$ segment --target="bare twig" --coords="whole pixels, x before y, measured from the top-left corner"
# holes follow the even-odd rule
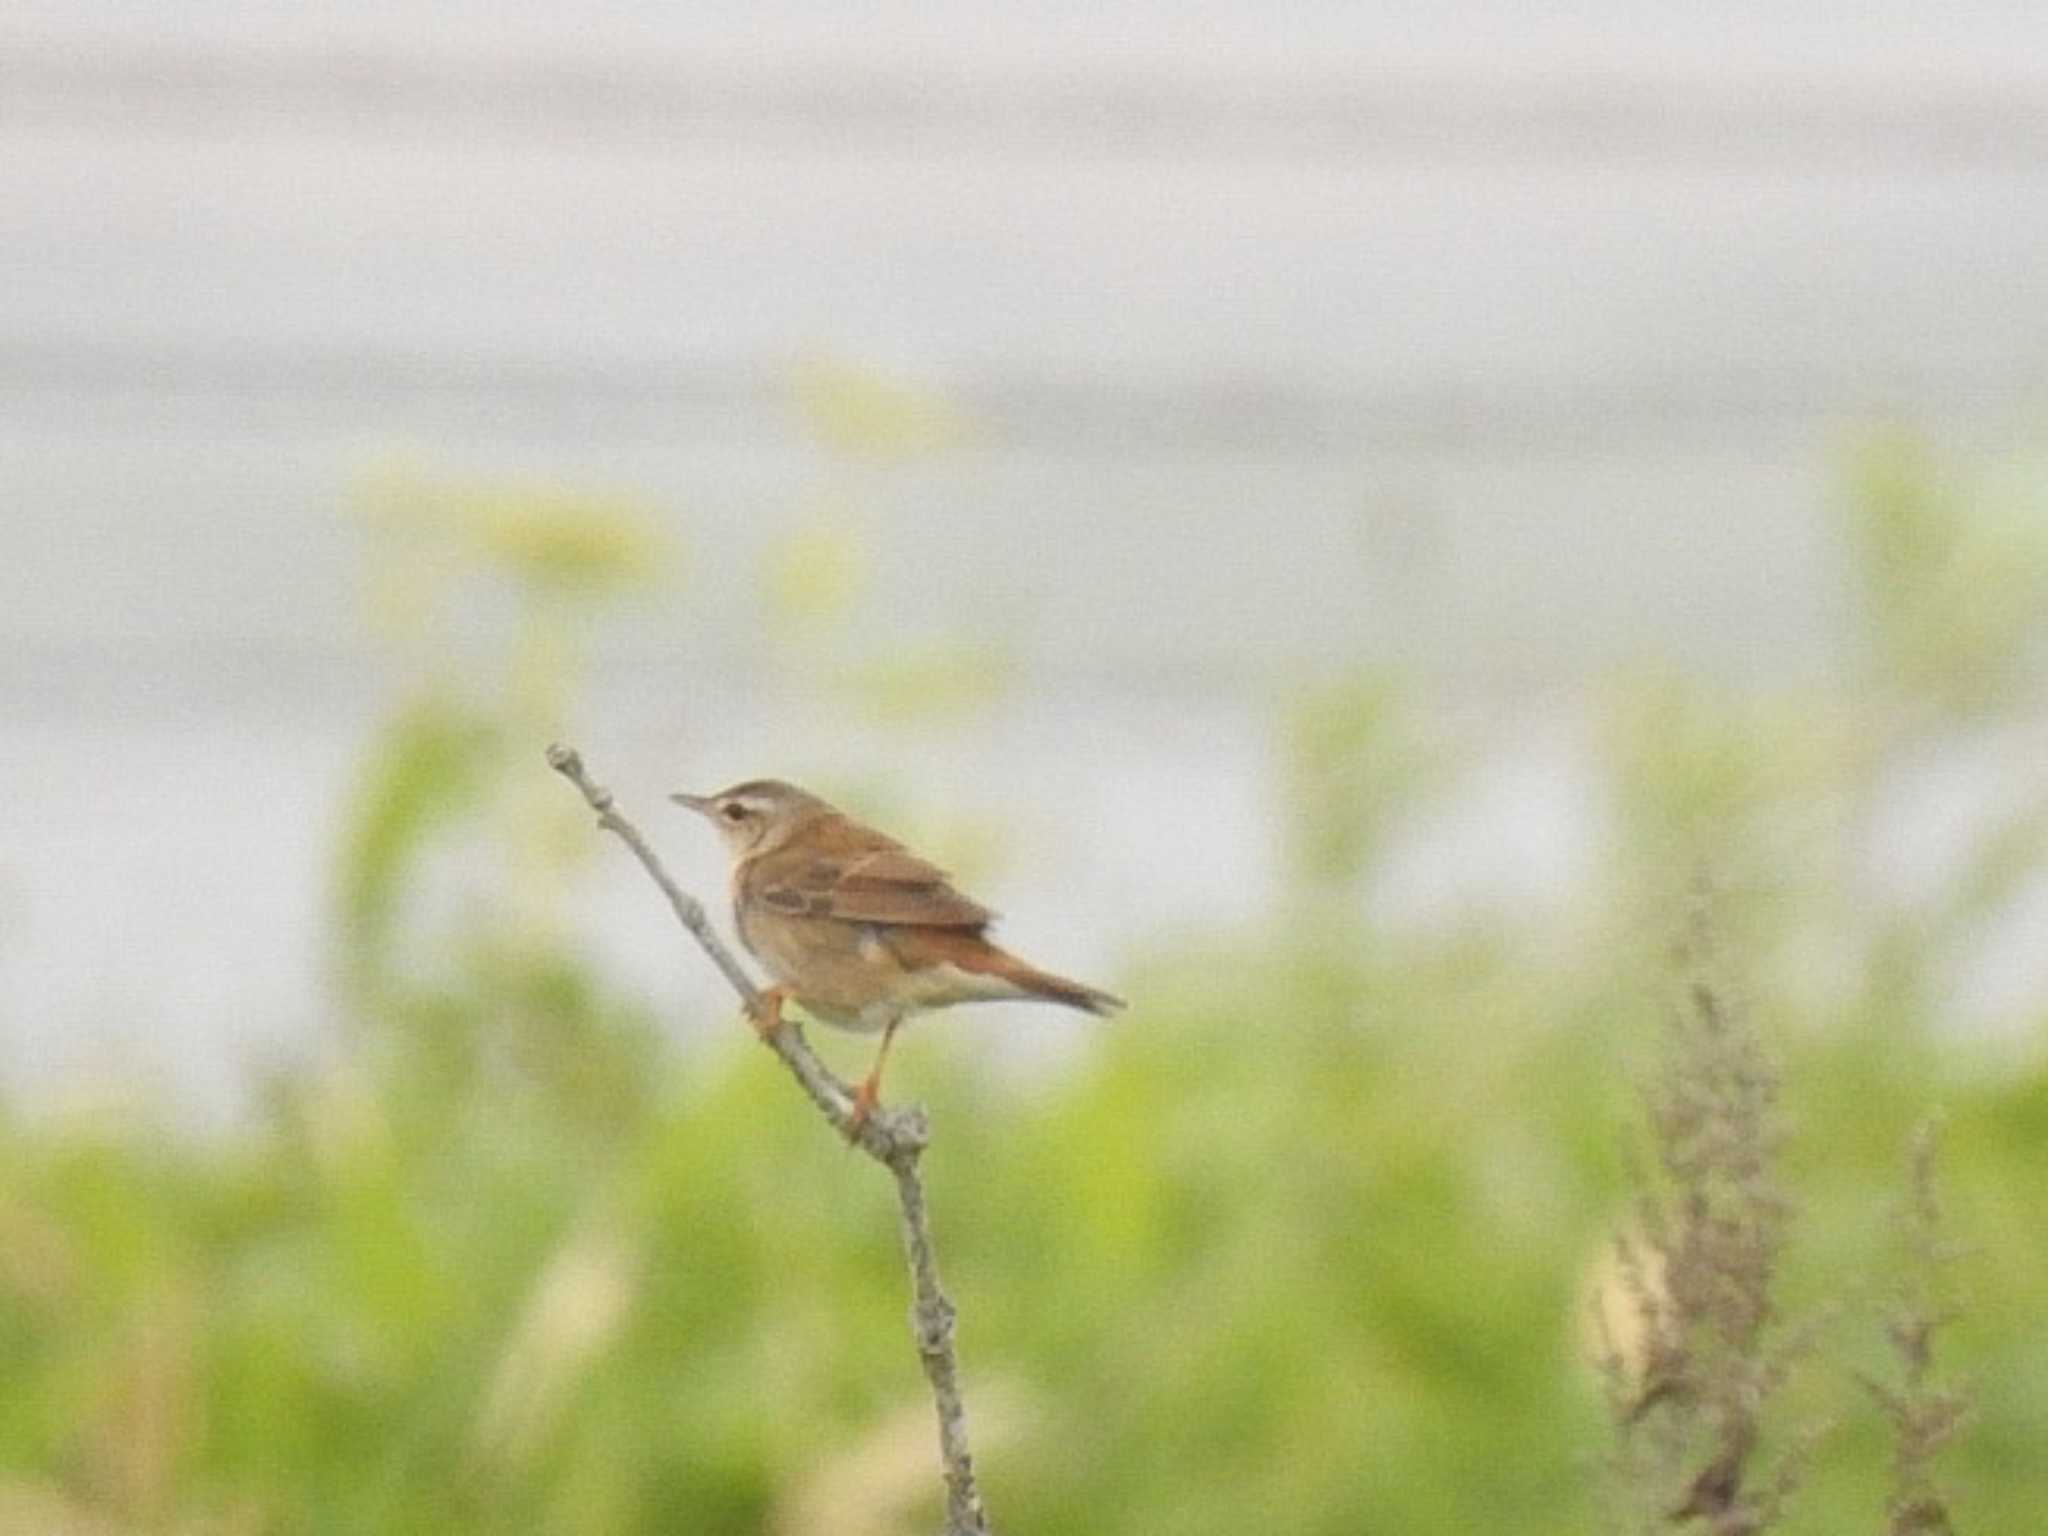
[[[877,1110],[861,1123],[853,1120],[854,1092],[816,1057],[795,1022],[787,1021],[763,1038],[833,1127],[892,1173],[900,1197],[902,1238],[914,1292],[909,1320],[921,1364],[930,1386],[937,1415],[947,1501],[946,1536],[987,1536],[988,1525],[975,1479],[953,1346],[954,1309],[940,1285],[918,1162],[930,1135],[922,1109]],[[572,783],[597,815],[598,825],[622,839],[667,898],[678,919],[732,985],[750,1014],[759,1008],[762,994],[709,923],[702,904],[673,881],[637,829],[617,810],[610,791],[589,779],[577,751],[559,743],[547,749],[548,764]]]

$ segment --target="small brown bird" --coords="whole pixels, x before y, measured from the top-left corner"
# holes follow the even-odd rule
[[[882,1036],[873,1067],[860,1085],[853,1112],[855,1128],[872,1112],[893,1034],[907,1015],[971,1001],[1023,999],[1050,1002],[1102,1015],[1125,1005],[1116,996],[1034,968],[991,942],[985,933],[996,915],[956,891],[946,874],[894,841],[793,785],[756,779],[706,797],[677,793],[670,798],[712,821],[731,852],[735,924],[742,942],[774,977],[754,1024],[765,1036],[779,1027],[783,1001],[793,1000],[827,1023]]]

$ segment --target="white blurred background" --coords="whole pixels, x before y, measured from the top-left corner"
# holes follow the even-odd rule
[[[1165,923],[1257,911],[1270,884],[1271,707],[1277,682],[1370,662],[1416,668],[1474,724],[1488,761],[1395,877],[1397,908],[1544,902],[1577,877],[1600,818],[1572,704],[1583,679],[1617,666],[1678,665],[1747,681],[1829,675],[1845,623],[1835,501],[1855,435],[1893,420],[1997,451],[2037,443],[2048,375],[2048,13],[2035,5],[1573,5],[1534,28],[1520,4],[950,7],[312,5],[264,8],[14,0],[0,26],[0,1072],[55,1092],[119,1069],[204,1106],[231,1101],[238,1070],[319,1036],[325,869],[343,794],[391,678],[365,618],[362,480],[392,462],[628,495],[673,527],[685,580],[605,625],[577,736],[700,886],[717,863],[653,796],[752,773],[856,772],[891,745],[826,709],[774,650],[762,561],[826,517],[859,535],[865,584],[836,645],[859,656],[963,641],[999,647],[1018,680],[1006,707],[885,766],[919,797],[1014,829],[995,902],[1019,945],[1061,968],[1111,973],[1123,948]],[[933,451],[869,462],[822,441],[805,391],[838,375],[879,376],[958,421]],[[643,891],[622,885],[604,928],[651,989],[698,986]]]

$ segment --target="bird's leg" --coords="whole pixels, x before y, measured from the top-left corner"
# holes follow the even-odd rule
[[[759,1036],[765,1041],[773,1039],[782,1027],[782,1009],[789,996],[788,988],[778,984],[761,990],[747,1012],[749,1022]]]
[[[849,1140],[857,1139],[860,1131],[877,1106],[880,1081],[894,1035],[901,1021],[901,1015],[896,1015],[885,1024],[877,1054],[869,1072],[858,1086],[845,1129]]]

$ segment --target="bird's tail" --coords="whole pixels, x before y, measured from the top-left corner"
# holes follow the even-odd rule
[[[993,969],[1026,997],[1067,1006],[1101,1016],[1107,1016],[1127,1006],[1125,1000],[1111,993],[1035,968],[1007,953],[999,951],[1000,961]]]
[[[1125,1001],[1111,993],[1038,969],[986,939],[982,934],[960,929],[920,928],[906,931],[915,934],[919,964],[950,967],[957,978],[962,973],[984,979],[961,994],[948,985],[940,990],[948,993],[936,1005],[974,1000],[1029,1000],[1051,1002],[1104,1017],[1126,1006]]]

